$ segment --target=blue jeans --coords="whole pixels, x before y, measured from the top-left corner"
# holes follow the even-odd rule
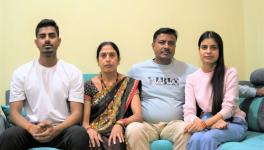
[[[193,133],[188,142],[187,147],[188,150],[215,150],[219,148],[218,146],[223,143],[231,141],[240,141],[244,139],[246,135],[247,128],[247,123],[243,120],[242,119],[237,117],[233,117],[233,120],[229,123],[227,128],[225,129],[206,129],[202,131]],[[212,117],[212,113],[206,113],[202,115],[201,119],[204,120],[208,119],[208,118]]]

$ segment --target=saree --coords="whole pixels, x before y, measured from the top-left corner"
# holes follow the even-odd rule
[[[103,88],[100,92],[95,86],[92,81],[87,81],[85,84],[85,97],[89,97],[91,101],[90,126],[94,129],[98,131],[104,141],[101,145],[102,146],[95,149],[123,150],[126,149],[126,144],[124,143],[111,144],[110,148],[107,145],[109,136],[113,127],[118,120],[126,118],[132,115],[133,113],[130,105],[134,95],[137,94],[141,87],[140,81],[129,77],[124,77],[124,78],[111,87],[109,88]]]

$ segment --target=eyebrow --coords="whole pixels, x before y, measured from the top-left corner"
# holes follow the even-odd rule
[[[57,33],[55,32],[51,32],[47,33],[47,35],[52,35]],[[46,35],[46,33],[40,33],[37,35]]]

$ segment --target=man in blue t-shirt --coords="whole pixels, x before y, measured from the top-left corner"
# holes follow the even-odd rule
[[[142,91],[141,100],[143,117],[145,121],[142,123],[135,122],[128,125],[126,134],[130,148],[134,150],[145,150],[149,149],[149,142],[160,139],[166,139],[174,142],[174,150],[185,149],[189,135],[183,133],[186,124],[182,121],[183,117],[182,107],[184,103],[184,96],[185,82],[187,75],[195,71],[195,67],[175,59],[174,57],[177,37],[177,33],[174,29],[168,28],[161,28],[154,33],[152,46],[155,56],[155,58],[133,66],[128,75],[134,78],[142,81]]]

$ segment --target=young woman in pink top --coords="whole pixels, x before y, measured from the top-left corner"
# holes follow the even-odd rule
[[[245,113],[239,109],[236,102],[238,99],[238,81],[236,69],[225,66],[224,62],[223,43],[220,35],[212,31],[205,31],[200,37],[198,43],[200,56],[202,64],[201,68],[187,77],[185,91],[184,117],[184,121],[188,122],[184,132],[192,134],[190,138],[187,146],[189,150],[213,150],[218,149],[220,144],[231,141],[239,141],[243,139],[247,130],[247,124],[245,120]]]

